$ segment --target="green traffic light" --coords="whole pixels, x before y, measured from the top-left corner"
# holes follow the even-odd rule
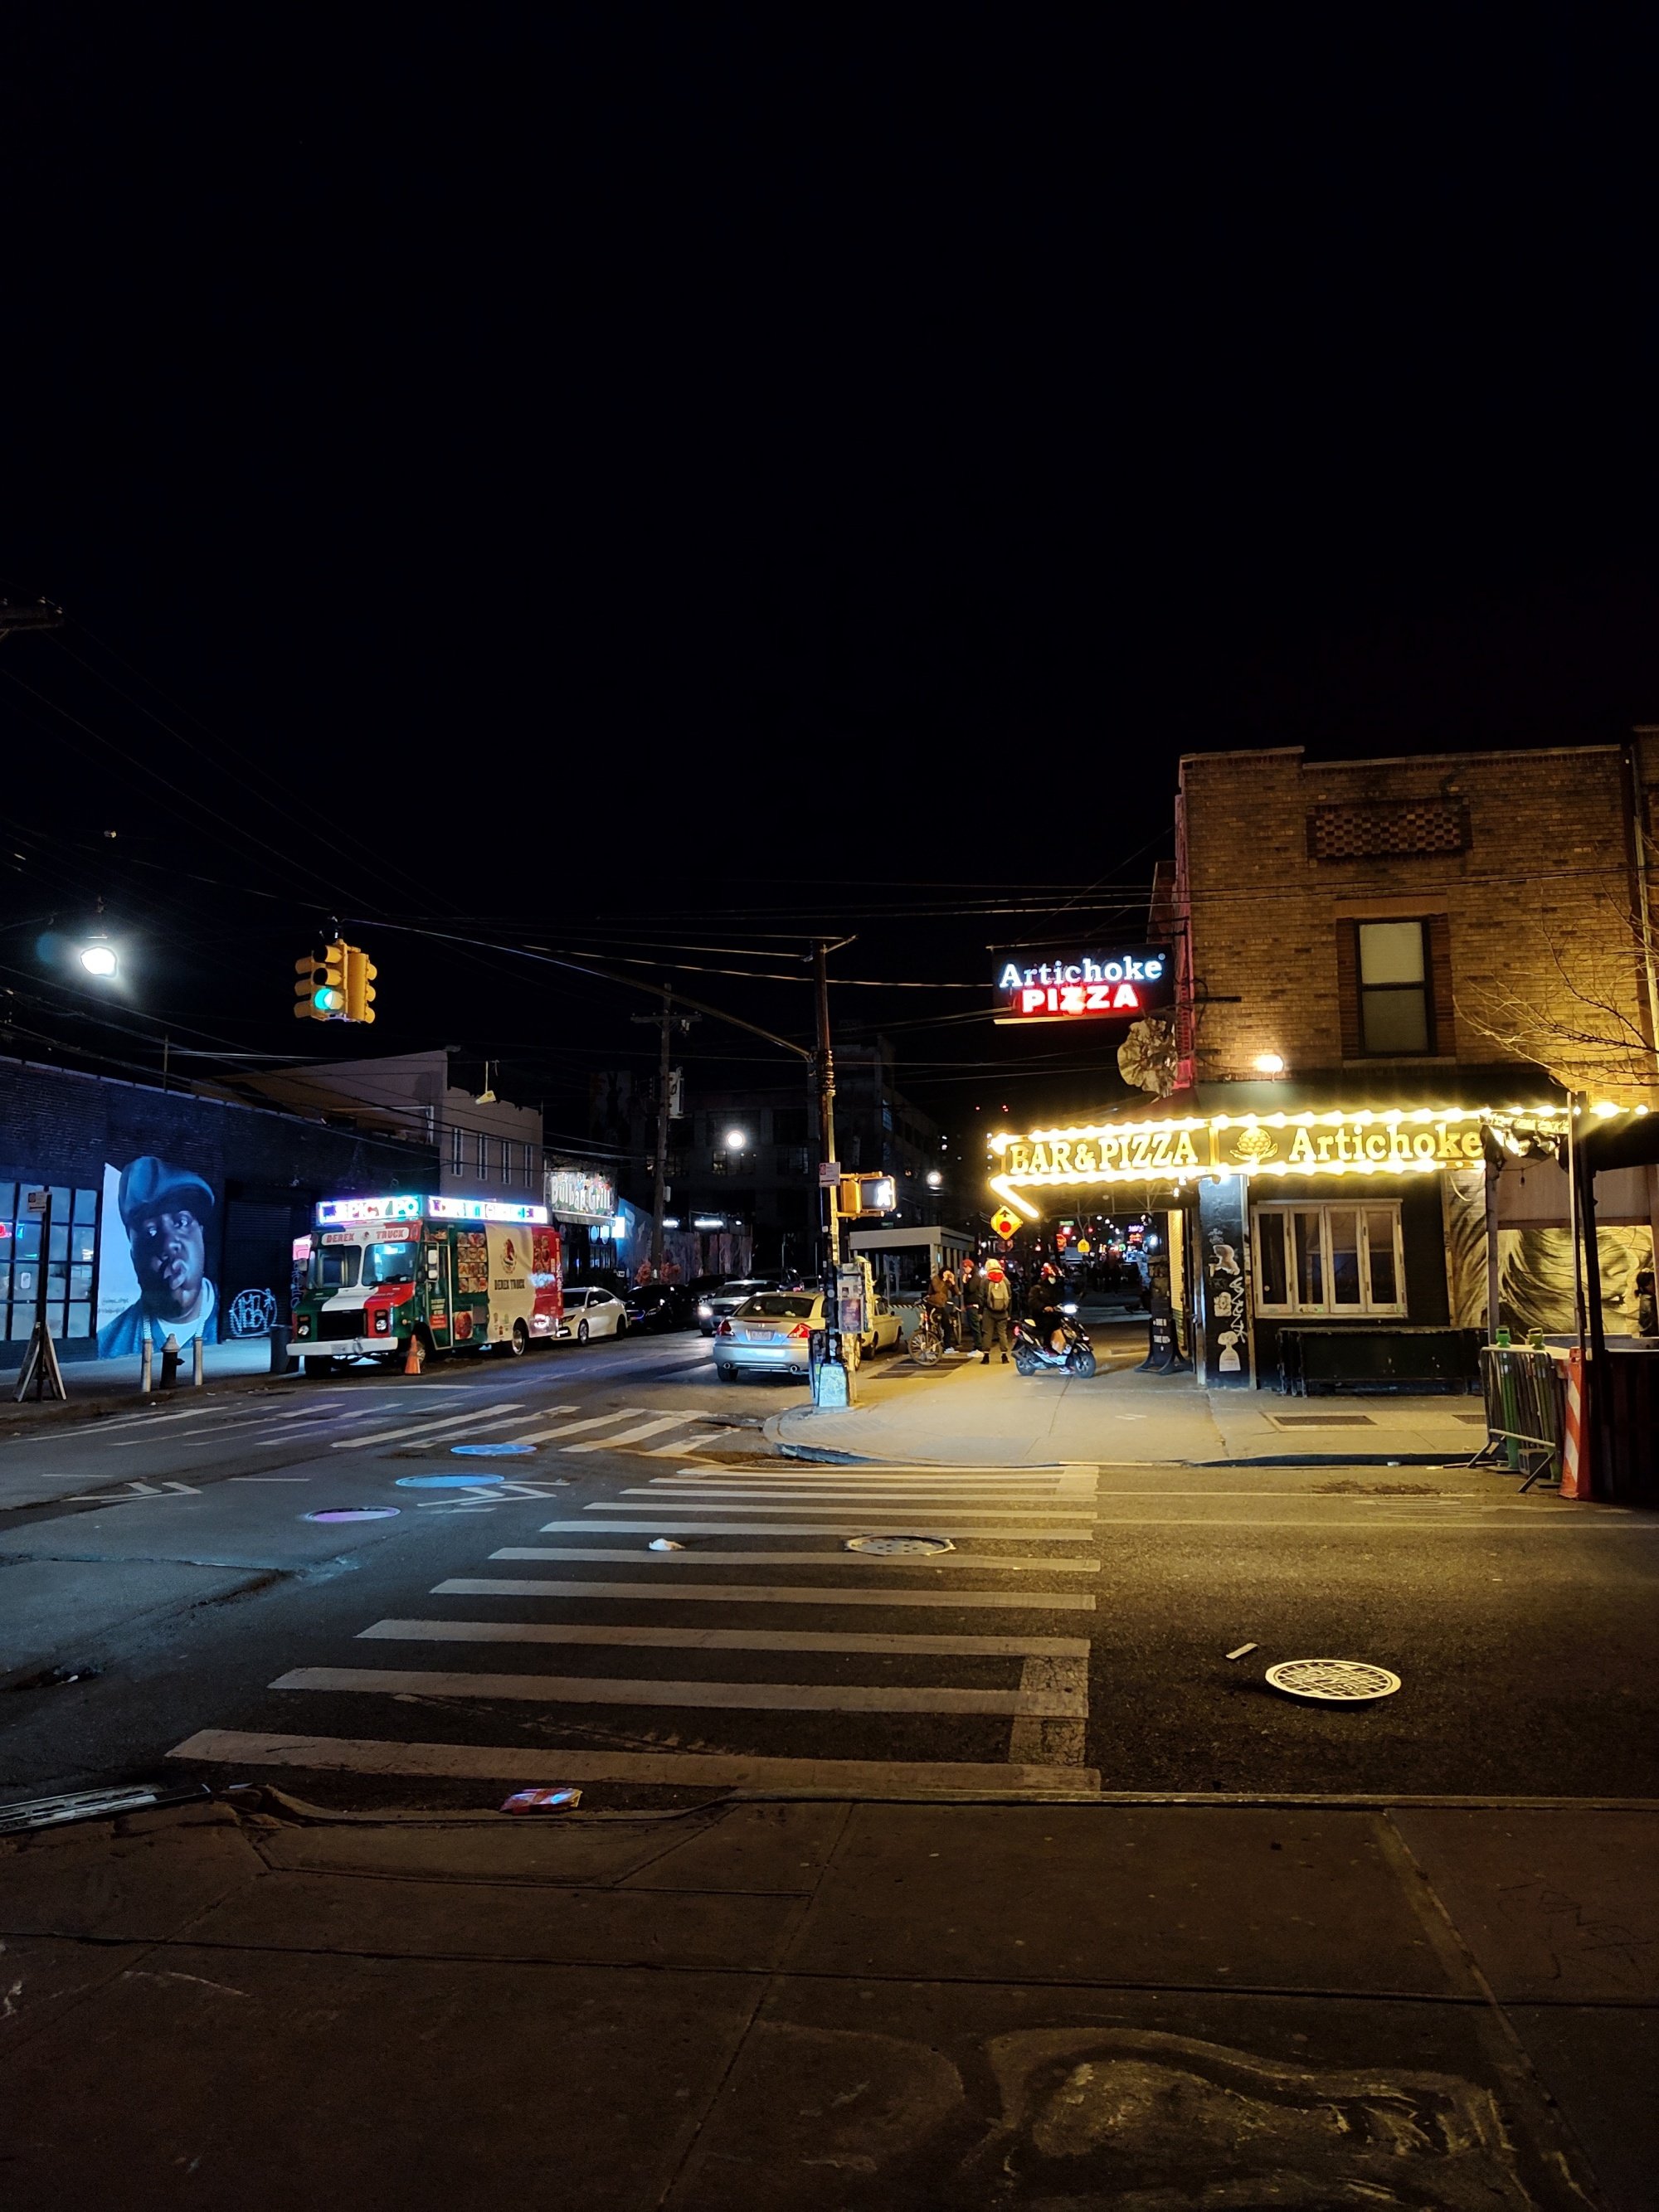
[[[321,1013],[335,1013],[343,1010],[345,1001],[343,991],[325,986],[313,992],[312,1000],[313,1009]]]

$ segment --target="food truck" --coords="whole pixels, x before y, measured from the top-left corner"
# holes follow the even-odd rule
[[[307,1273],[294,1313],[293,1348],[307,1371],[354,1358],[405,1360],[413,1338],[424,1355],[495,1346],[520,1357],[534,1340],[550,1340],[562,1332],[561,1241],[544,1205],[432,1195],[397,1195],[319,1201]]]

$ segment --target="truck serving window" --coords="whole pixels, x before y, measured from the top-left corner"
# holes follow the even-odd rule
[[[308,1280],[311,1287],[331,1291],[355,1286],[357,1282],[362,1249],[354,1244],[330,1245],[324,1244],[313,1249],[311,1258]]]
[[[373,1243],[365,1248],[362,1281],[365,1285],[412,1282],[416,1278],[419,1246],[412,1241],[392,1243]]]

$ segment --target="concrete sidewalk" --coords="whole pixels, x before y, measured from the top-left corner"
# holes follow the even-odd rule
[[[9,2212],[97,2203],[141,2212],[239,2206],[261,2197],[368,2212],[556,2203],[627,2212],[893,2212],[893,2208],[1287,2205],[1648,2212],[1659,2149],[1652,2073],[1659,2045],[1659,1808],[1444,1804],[734,1802],[668,1816],[322,1815],[268,1796],[261,1813],[205,1804],[0,1843]]]
[[[0,1370],[0,1434],[15,1426],[37,1422],[70,1422],[126,1412],[149,1403],[141,1394],[141,1361],[137,1354],[122,1359],[66,1361],[61,1365],[68,1399],[64,1401],[30,1397],[19,1404],[14,1398],[20,1368]],[[249,1381],[271,1380],[270,1341],[264,1337],[204,1347],[204,1389],[246,1385]],[[168,1397],[184,1402],[196,1395],[191,1383],[191,1361],[187,1346],[177,1382]],[[158,1358],[154,1374],[158,1397],[161,1368]],[[289,1371],[296,1379],[300,1371],[296,1364]]]
[[[1113,1464],[1248,1463],[1307,1457],[1349,1463],[1467,1460],[1486,1442],[1480,1400],[1460,1396],[1309,1400],[1253,1390],[1204,1389],[1192,1376],[1158,1376],[1119,1368],[1085,1381],[1050,1373],[1023,1378],[1010,1366],[983,1367],[975,1359],[950,1369],[947,1386],[919,1392],[897,1379],[845,1413],[793,1409],[767,1422],[766,1435],[787,1450],[828,1451],[874,1461],[1016,1466],[1069,1462]]]

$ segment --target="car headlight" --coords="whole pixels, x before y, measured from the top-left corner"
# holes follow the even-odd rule
[[[311,1332],[311,1317],[307,1315],[301,1315],[297,1318],[296,1334],[302,1338],[310,1336]]]
[[[696,1309],[699,1318],[713,1318],[713,1308],[707,1301],[700,1301]]]

